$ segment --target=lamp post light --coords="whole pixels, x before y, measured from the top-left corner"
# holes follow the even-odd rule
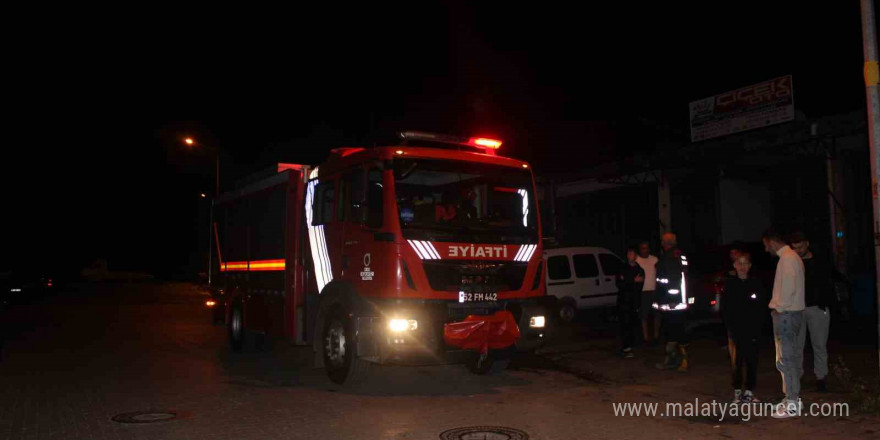
[[[219,151],[215,148],[209,146],[198,142],[192,137],[186,137],[183,141],[187,146],[192,147],[196,147],[204,149],[213,152],[215,157],[215,198],[219,195],[220,187],[220,156]]]
[[[208,259],[207,263],[208,281],[209,289],[212,285],[212,266],[213,252],[212,241],[213,213],[214,203],[219,196],[220,190],[220,157],[219,150],[200,143],[191,137],[187,137],[182,140],[188,147],[198,147],[213,152],[215,157],[215,191],[210,203],[210,209],[208,231]],[[201,193],[201,198],[206,198],[206,193]]]

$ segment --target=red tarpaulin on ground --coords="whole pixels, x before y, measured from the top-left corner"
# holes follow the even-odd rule
[[[512,314],[505,310],[496,312],[492,315],[484,316],[470,315],[463,321],[444,325],[444,340],[447,345],[468,350],[479,350],[482,354],[491,349],[501,349],[509,347],[519,339],[520,333],[518,326]]]

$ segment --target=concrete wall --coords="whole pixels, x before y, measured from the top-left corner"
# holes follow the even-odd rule
[[[719,219],[721,227],[721,242],[725,244],[740,241],[744,242],[759,241],[763,232],[772,222],[773,209],[771,200],[772,196],[771,191],[766,187],[741,179],[722,178],[719,182],[719,200],[720,208]]]
[[[557,221],[559,225],[557,240],[561,245],[584,245],[605,247],[620,255],[628,245],[633,245],[642,240],[648,240],[655,244],[659,240],[656,189],[656,183],[636,186],[627,186],[561,197],[557,201]]]

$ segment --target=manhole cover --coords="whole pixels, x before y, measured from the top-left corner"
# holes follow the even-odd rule
[[[177,412],[163,412],[141,411],[139,412],[133,412],[120,414],[112,417],[112,420],[119,423],[125,423],[138,424],[162,422],[177,418]]]
[[[471,427],[464,427],[448,430],[440,434],[440,440],[528,440],[529,436],[526,432],[512,428],[495,426],[475,426]]]

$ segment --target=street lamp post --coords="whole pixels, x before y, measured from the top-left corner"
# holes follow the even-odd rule
[[[219,196],[220,190],[220,157],[219,150],[200,143],[197,143],[195,139],[191,137],[184,138],[184,143],[188,146],[193,147],[198,146],[206,150],[213,152],[215,157],[215,191],[210,203],[210,209],[208,231],[208,256],[207,267],[208,281],[209,289],[212,285],[212,263],[213,255],[212,238],[213,216],[213,211],[214,203]],[[203,193],[201,197],[206,197]]]
[[[198,142],[194,138],[188,137],[184,139],[184,143],[188,146],[193,147],[199,147],[206,150],[213,152],[215,157],[215,192],[214,194],[215,198],[219,195],[220,189],[220,157],[219,150]]]

